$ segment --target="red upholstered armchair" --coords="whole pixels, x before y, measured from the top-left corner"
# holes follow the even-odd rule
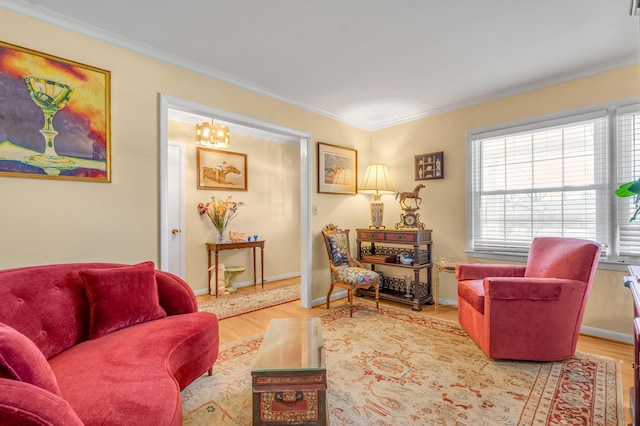
[[[569,358],[574,355],[580,328],[589,293],[596,270],[601,248],[599,244],[588,240],[554,237],[539,237],[532,241],[526,266],[501,264],[461,264],[457,266],[459,323],[490,358],[541,361],[551,361]]]

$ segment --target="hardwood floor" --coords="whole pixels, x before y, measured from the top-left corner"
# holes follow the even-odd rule
[[[270,320],[276,318],[302,318],[311,317],[319,314],[326,309],[324,304],[310,309],[301,308],[299,301],[295,301],[242,315],[221,320],[219,324],[220,330],[220,343],[224,344],[256,333],[266,331]],[[631,425],[631,413],[629,401],[629,390],[633,383],[633,345],[585,335],[580,335],[577,348],[578,351],[613,358],[621,361],[621,370],[625,423]],[[434,306],[425,306],[422,311],[417,313],[446,320],[457,321],[458,312],[455,306],[440,305],[438,314],[434,313]],[[331,302],[331,308],[348,305],[346,298]],[[284,280],[265,284],[265,288],[269,286],[277,286],[290,284],[292,280]],[[401,309],[410,310],[409,306],[387,301],[381,302]],[[239,293],[257,291],[252,287],[239,288]],[[204,300],[213,296],[198,296],[198,300]]]

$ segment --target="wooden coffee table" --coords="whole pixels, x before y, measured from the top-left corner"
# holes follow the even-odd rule
[[[284,425],[288,424],[305,425],[327,425],[327,415],[326,390],[327,384],[325,359],[320,318],[307,318],[305,319],[272,319],[251,372],[252,378],[253,406],[253,425]]]

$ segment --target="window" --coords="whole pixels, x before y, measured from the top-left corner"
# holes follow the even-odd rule
[[[494,254],[527,254],[532,238],[539,236],[559,236],[585,238],[597,241],[607,249],[602,251],[610,260],[623,261],[624,256],[640,258],[640,223],[628,223],[633,199],[620,199],[615,204],[613,190],[620,184],[640,177],[640,105],[621,110],[598,110],[511,126],[470,132],[468,137],[470,170],[469,193],[469,249],[477,253]],[[614,126],[617,132],[609,132]]]
[[[618,151],[617,160],[617,177],[616,186],[640,178],[640,105],[618,109],[616,116],[616,135]],[[635,209],[633,197],[617,199],[619,231],[619,254],[623,257],[640,257],[640,218],[633,222],[628,221]]]

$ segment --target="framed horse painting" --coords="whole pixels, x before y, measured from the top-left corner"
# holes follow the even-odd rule
[[[197,147],[196,151],[197,159],[197,189],[210,189],[241,190],[248,191],[247,178],[247,154]]]

